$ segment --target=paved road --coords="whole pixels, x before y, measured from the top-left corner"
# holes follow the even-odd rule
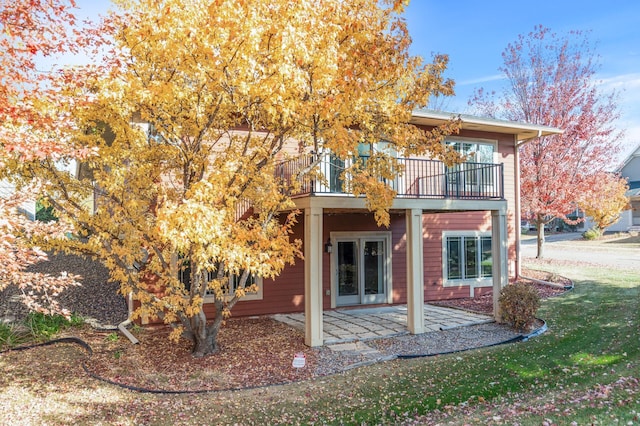
[[[611,266],[622,269],[640,270],[640,247],[636,244],[625,243],[624,238],[616,240],[590,241],[583,240],[580,233],[565,233],[547,236],[544,248],[544,258],[586,263],[596,265]],[[537,239],[532,236],[524,236],[521,242],[521,254],[523,259],[535,258],[537,251]]]

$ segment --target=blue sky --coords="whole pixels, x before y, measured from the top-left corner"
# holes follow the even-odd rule
[[[456,96],[444,103],[445,109],[456,112],[468,112],[467,101],[477,87],[500,92],[506,84],[498,69],[503,64],[501,54],[508,44],[516,40],[519,34],[527,34],[533,30],[535,25],[543,25],[555,32],[564,34],[572,30],[590,31],[588,36],[600,58],[600,69],[596,79],[605,93],[615,89],[620,92],[619,106],[621,117],[617,125],[625,131],[624,144],[627,152],[640,143],[640,2],[636,0],[615,1],[567,0],[510,1],[502,0],[479,1],[475,0],[459,0],[455,2],[447,2],[443,0],[412,0],[405,14],[410,33],[413,39],[412,53],[430,59],[433,53],[445,53],[449,55],[449,66],[445,75],[456,82]]]
[[[610,0],[606,2],[591,0],[538,0],[534,1],[502,0],[460,0],[453,2],[442,0],[411,0],[405,14],[413,42],[411,52],[429,60],[435,52],[449,54],[449,67],[445,75],[456,82],[456,96],[444,102],[443,109],[454,112],[468,112],[467,101],[476,88],[500,91],[506,84],[498,69],[502,64],[502,52],[510,42],[515,41],[519,34],[526,34],[532,31],[535,25],[542,25],[558,33],[565,33],[572,30],[590,31],[589,37],[600,57],[601,68],[597,77],[604,92],[619,91],[621,119],[617,122],[618,127],[625,130],[624,142],[626,154],[640,143],[640,0]],[[79,11],[76,15],[94,17],[108,9],[109,0],[78,0]]]

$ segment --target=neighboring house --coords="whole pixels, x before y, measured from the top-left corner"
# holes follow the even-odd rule
[[[18,208],[18,212],[24,215],[31,220],[35,220],[36,216],[36,204],[35,200],[27,200],[22,202]],[[4,198],[6,199],[12,197],[15,193],[15,185],[10,182],[6,180],[0,180],[0,198]]]
[[[627,157],[617,171],[619,172],[622,177],[626,178],[629,184],[629,190],[626,194],[630,199],[630,204],[631,208],[625,211],[618,223],[614,224],[609,230],[614,231],[631,231],[640,232],[640,145],[638,145],[634,151]]]
[[[37,199],[29,198],[23,201],[18,207],[18,212],[22,214],[32,221],[36,220],[37,208]],[[14,196],[16,193],[15,185],[9,181],[5,180],[0,180],[0,198],[8,198]],[[58,168],[61,170],[65,170],[77,176],[76,163],[74,160],[69,163],[57,163]]]
[[[626,193],[630,200],[630,209],[624,211],[618,221],[604,230],[611,232],[640,232],[640,145],[638,145],[634,151],[628,156],[616,170],[623,178],[627,179],[629,185],[629,189]],[[587,230],[593,225],[588,217],[586,228]]]
[[[445,141],[466,154],[474,153],[473,161],[449,168],[439,161],[421,158],[399,159],[404,166],[404,174],[389,184],[398,192],[391,208],[391,225],[387,228],[377,226],[372,213],[367,210],[364,199],[343,193],[340,172],[344,164],[328,156],[319,164],[326,178],[325,182],[314,181],[303,187],[293,200],[301,213],[292,237],[302,239],[304,259],[287,268],[275,280],[256,278],[260,292],[249,295],[234,307],[234,316],[305,312],[305,342],[311,346],[323,345],[323,311],[337,308],[392,304],[407,304],[408,330],[415,334],[424,333],[424,302],[475,296],[493,291],[495,309],[499,292],[520,270],[518,249],[520,228],[518,145],[529,139],[562,132],[556,128],[462,115],[462,128],[459,135],[448,137]],[[414,113],[411,123],[428,129],[446,122],[457,114],[427,111]],[[305,157],[282,164],[280,171],[284,178],[310,163]],[[385,142],[368,149],[392,149]],[[213,307],[205,303],[204,307],[206,315],[213,315]],[[360,155],[367,155],[367,148]]]

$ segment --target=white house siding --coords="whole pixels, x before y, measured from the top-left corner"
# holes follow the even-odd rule
[[[35,220],[36,208],[36,204],[35,200],[29,200],[24,202],[18,207],[18,211],[24,214],[31,220]],[[5,180],[0,180],[0,197],[5,199],[11,197],[15,192],[15,186],[11,183]]]

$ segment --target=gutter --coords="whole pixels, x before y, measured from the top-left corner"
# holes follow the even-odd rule
[[[538,135],[527,139],[522,140],[516,144],[516,148],[518,148],[526,143],[530,140],[532,139],[539,138],[542,136],[542,130],[538,130]]]

